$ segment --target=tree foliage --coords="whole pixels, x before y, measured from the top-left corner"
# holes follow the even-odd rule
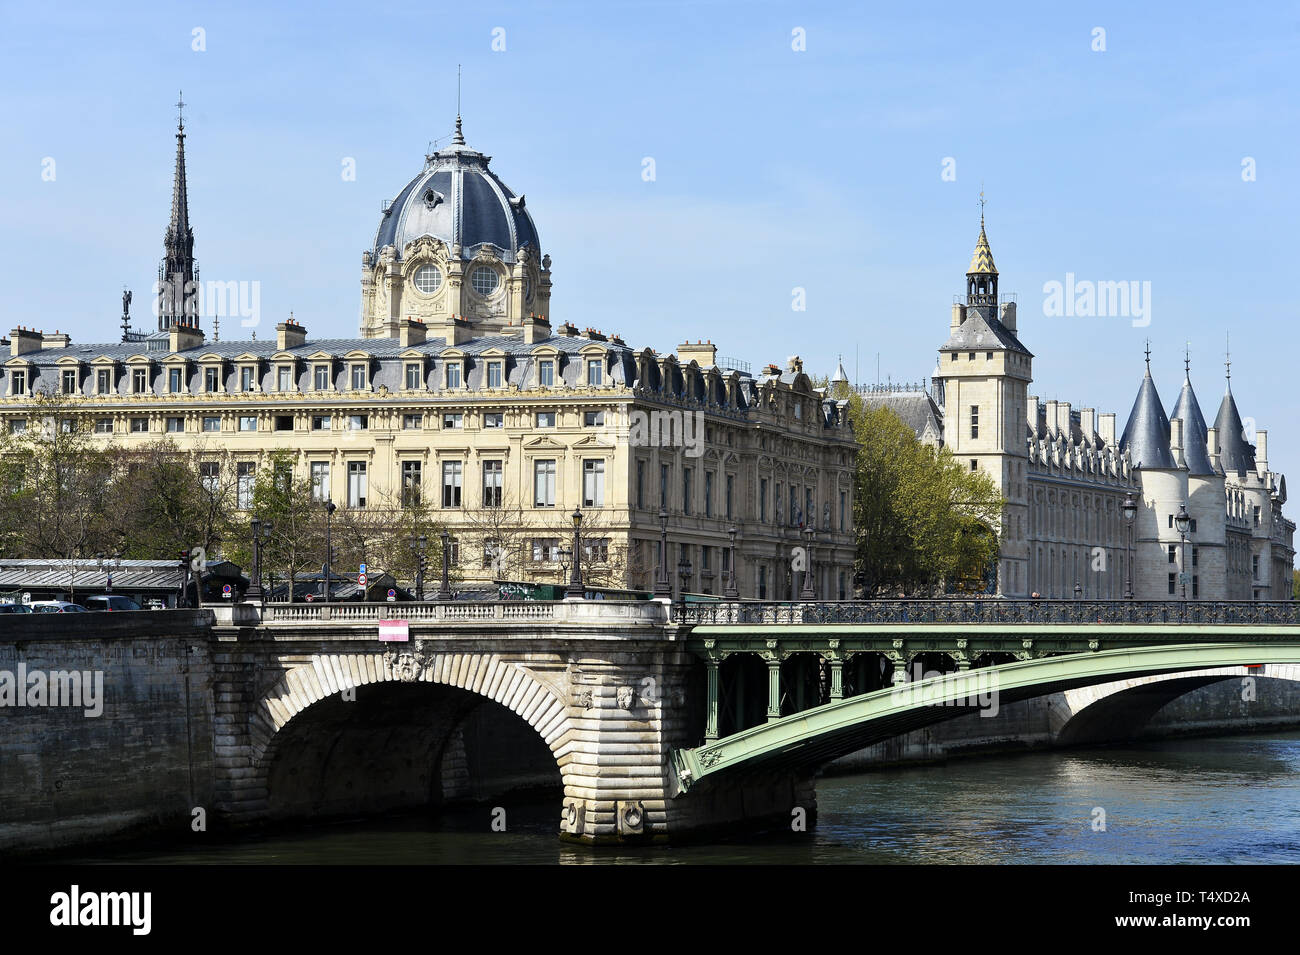
[[[867,406],[855,392],[849,395],[851,420],[859,443],[854,509],[857,538],[857,573],[867,596],[936,594],[942,590],[982,590],[984,578],[999,548],[996,533],[1004,503],[987,473],[965,469],[946,448],[938,450],[919,441],[914,433],[890,408]]]

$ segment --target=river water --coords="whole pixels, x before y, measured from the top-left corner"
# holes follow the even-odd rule
[[[1147,863],[1300,863],[1300,731],[1256,735],[1154,742],[1104,748],[968,758],[941,765],[892,769],[818,780],[818,822],[806,832],[762,832],[702,845],[626,850],[589,849],[561,844],[556,837],[559,799],[506,807],[505,832],[491,831],[492,807],[458,809],[434,818],[417,815],[337,824],[222,843],[200,835],[171,849],[113,848],[68,861],[159,863],[451,864],[590,863],[733,864],[776,863]]]

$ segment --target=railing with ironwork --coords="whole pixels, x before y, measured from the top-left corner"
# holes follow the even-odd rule
[[[1181,601],[997,599],[976,599],[895,599],[862,601],[790,602],[749,601],[700,603],[674,606],[673,621],[685,624],[950,624],[974,623],[1047,624],[1128,623],[1137,624],[1300,624],[1300,601]]]
[[[391,619],[428,623],[517,622],[660,624],[668,622],[663,603],[651,601],[579,600],[575,601],[478,601],[375,603],[268,603],[261,612],[260,622],[273,624],[360,623]],[[244,605],[255,613],[253,605]]]

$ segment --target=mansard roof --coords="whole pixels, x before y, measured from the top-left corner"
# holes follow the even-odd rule
[[[939,349],[940,352],[971,350],[1004,349],[1033,357],[1031,353],[999,319],[985,314],[978,306],[967,307],[965,322],[953,331],[948,342]]]
[[[1121,450],[1128,450],[1133,467],[1151,469],[1174,468],[1175,464],[1170,450],[1170,426],[1148,367],[1132,409],[1120,443]]]
[[[920,438],[928,428],[938,437],[942,432],[941,422],[942,413],[939,407],[929,393],[924,391],[893,391],[883,390],[876,392],[864,392],[861,396],[864,405],[870,408],[887,407],[892,411]]]

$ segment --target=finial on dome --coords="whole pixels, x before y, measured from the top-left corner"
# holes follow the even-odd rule
[[[1150,345],[1150,340],[1149,338],[1145,340],[1146,377],[1150,377],[1150,358],[1151,354]]]
[[[462,121],[460,115],[458,115],[456,121],[456,126],[454,135],[452,140],[454,145],[465,145],[465,141],[462,129]]]
[[[1227,389],[1230,390],[1230,377],[1231,379],[1230,368],[1231,364],[1230,357],[1230,333],[1225,333],[1225,380],[1227,383]]]
[[[1190,381],[1190,341],[1185,342],[1185,378]]]

